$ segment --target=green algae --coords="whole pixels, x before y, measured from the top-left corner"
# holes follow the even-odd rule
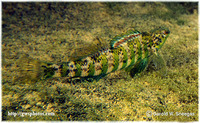
[[[132,2],[126,3],[41,3],[16,3],[3,2],[2,7],[2,106],[2,120],[7,121],[48,121],[52,120],[71,121],[163,121],[198,121],[198,24],[197,3],[162,3],[158,2],[154,3],[136,3]],[[164,26],[169,28],[171,33],[161,51],[166,62],[167,68],[167,76],[159,76],[159,70],[153,69],[151,63],[146,71],[132,79],[125,71],[119,71],[110,74],[97,82],[82,81],[76,80],[72,82],[67,82],[65,78],[58,78],[43,80],[37,80],[31,83],[26,80],[22,82],[23,77],[19,79],[20,73],[16,68],[16,62],[22,55],[27,54],[32,58],[42,61],[56,63],[64,62],[86,56],[93,53],[97,50],[109,43],[109,40],[118,34],[125,32],[131,28],[134,28],[142,32],[151,30],[160,26]],[[55,116],[15,116],[9,116],[9,112],[34,112],[54,112]],[[175,115],[159,116],[160,115],[147,116],[147,111],[159,113],[173,112]],[[176,116],[176,112],[185,113],[195,113],[191,116]],[[95,47],[99,42],[103,43]],[[100,41],[97,37],[102,38]]]

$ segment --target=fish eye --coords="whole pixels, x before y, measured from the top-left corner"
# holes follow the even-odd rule
[[[164,30],[163,33],[164,34],[166,35],[170,33],[170,31],[166,30]]]

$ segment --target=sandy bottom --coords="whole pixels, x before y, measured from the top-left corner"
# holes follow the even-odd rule
[[[137,3],[133,2],[123,3],[59,3],[61,2],[53,3],[2,3],[2,90],[2,119],[12,121],[39,121],[60,120],[69,121],[73,120],[82,121],[179,121],[198,121],[198,22],[197,3],[149,3]],[[160,26],[169,28],[171,33],[161,51],[167,65],[167,75],[163,77],[159,75],[159,70],[148,69],[140,75],[132,78],[125,71],[120,71],[110,74],[99,81],[88,82],[88,81],[81,82],[67,83],[65,78],[58,78],[43,80],[39,80],[32,82],[22,77],[16,68],[18,59],[25,54],[28,54],[31,58],[50,63],[60,63],[86,56],[94,53],[101,47],[107,47],[111,39],[116,35],[123,33],[130,29],[135,29],[141,32],[148,31]],[[103,39],[101,45],[97,45],[97,38]],[[33,113],[31,117],[29,113]]]

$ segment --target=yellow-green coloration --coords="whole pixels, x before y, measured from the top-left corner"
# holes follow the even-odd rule
[[[68,66],[66,62],[64,65],[63,63],[63,66],[64,70],[62,71],[61,76],[66,76]]]
[[[130,42],[128,42],[128,45],[131,50],[130,53],[131,51],[131,59],[132,59],[130,64],[126,69],[126,71],[130,71],[131,69],[131,67],[134,63],[135,65],[135,55],[136,49],[133,44],[132,46]]]
[[[81,75],[81,71],[82,73],[81,66],[84,64],[80,61],[77,61],[76,64],[76,66],[75,66],[77,70],[77,72],[75,72],[75,76],[78,77],[82,76]],[[64,71],[65,71],[65,70],[64,69]]]
[[[102,71],[101,75],[106,75],[106,74],[108,67],[107,61],[108,63],[108,61],[105,55],[103,55],[99,58],[102,59]]]
[[[121,49],[124,56],[123,59],[123,65],[121,69],[125,69],[123,68],[127,67],[127,61],[128,59],[127,52],[122,46],[122,49]]]
[[[161,122],[165,121],[186,122],[191,122],[198,121],[199,115],[198,107],[199,103],[198,98],[198,17],[198,2],[166,2],[134,2],[122,3],[118,2],[104,3],[103,2],[97,3],[93,2],[87,3],[65,3],[58,2],[56,3],[32,3],[16,3],[2,2],[2,9],[2,70],[2,120],[5,121],[150,121]],[[52,66],[52,64],[43,63],[43,66],[37,66],[43,61],[54,64],[55,69],[60,67],[55,64],[62,64],[64,69],[68,67],[66,61],[75,61],[94,54],[104,46],[110,46],[109,40],[116,35],[121,34],[131,28],[139,30],[146,41],[151,30],[161,26],[168,27],[171,33],[166,42],[158,52],[163,54],[152,55],[149,59],[148,67],[140,74],[132,78],[123,69],[109,74],[98,81],[92,80],[85,80],[81,82],[79,78],[68,83],[65,77],[56,77],[48,79],[39,79],[41,74],[30,74],[32,72],[20,71],[24,65],[20,67],[23,58],[33,64],[28,67],[36,70],[40,69],[39,73],[47,66]],[[13,116],[8,113],[14,113],[23,112],[54,113],[54,116],[44,116],[40,115],[34,116]],[[168,112],[168,116],[160,116],[158,115],[146,116],[147,111],[154,113]],[[94,64],[90,64],[90,75],[94,75]],[[164,63],[166,63],[165,70],[167,73],[163,77],[161,73]],[[192,115],[188,116],[180,115],[176,117],[176,112],[181,113],[191,113]],[[138,45],[127,45],[132,49],[136,50]],[[67,71],[63,71],[62,76],[66,76]],[[131,52],[132,58],[138,58]],[[103,41],[99,41],[97,37],[101,37]],[[28,57],[22,56],[28,53]],[[38,78],[33,81],[30,81],[34,78]],[[29,73],[29,78],[25,75]],[[160,55],[163,59],[156,56]],[[59,72],[55,75],[60,76]],[[147,34],[142,32],[148,32]],[[31,66],[36,65],[36,67]]]
[[[115,59],[114,63],[114,67],[112,71],[112,72],[117,70],[119,65],[119,59],[118,52],[120,51],[116,50],[113,52],[114,59]]]

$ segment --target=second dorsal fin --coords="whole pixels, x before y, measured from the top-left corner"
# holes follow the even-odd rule
[[[133,39],[137,38],[142,34],[138,31],[129,30],[129,31],[126,32],[126,33],[119,35],[115,36],[110,42],[110,47],[112,48],[116,48],[120,46],[122,44],[128,41],[132,41]]]
[[[83,44],[84,45],[80,47],[76,47],[75,50],[72,51],[71,54],[68,59],[71,59],[69,60],[67,61],[73,61],[80,60],[88,56],[99,56],[100,53],[101,55],[101,53],[106,51],[109,47],[107,45],[105,41],[102,41],[104,40],[98,37],[96,37],[96,39],[95,37],[91,43],[87,43]]]

